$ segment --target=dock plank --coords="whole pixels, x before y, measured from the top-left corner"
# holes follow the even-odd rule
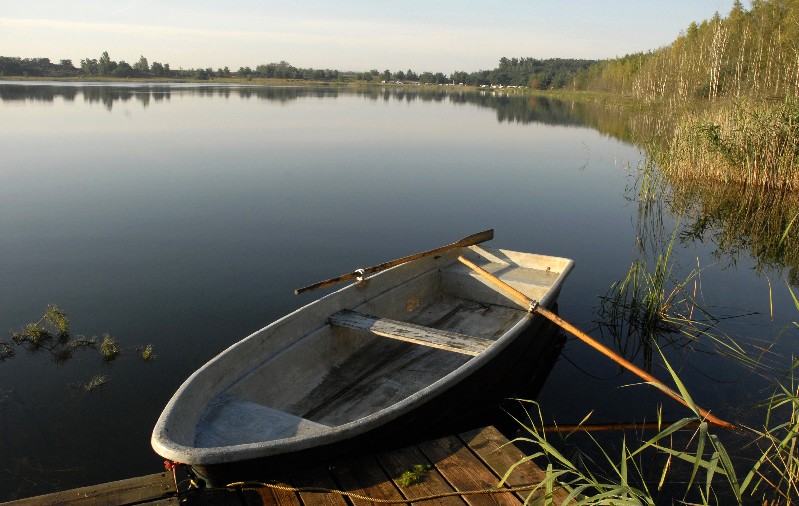
[[[269,477],[267,481],[263,483],[254,482],[250,483],[245,483],[241,488],[242,506],[302,506],[302,502],[297,492],[289,490],[297,485],[291,483],[292,478],[286,469],[275,469],[268,473]]]
[[[243,491],[244,503],[247,506],[303,506],[296,492],[266,487],[255,487],[247,488]],[[279,485],[287,485],[284,482]]]
[[[382,453],[377,456],[378,461],[397,487],[407,499],[412,499],[450,493],[454,490],[435,467],[433,466],[418,447],[414,446],[393,451]],[[398,481],[404,472],[411,469],[417,465],[432,466],[415,484],[404,485]],[[442,506],[465,506],[465,502],[462,498],[455,496],[450,496],[437,499],[436,504]]]
[[[160,473],[150,475],[111,482],[29,498],[9,502],[4,506],[38,506],[44,504],[55,506],[59,505],[82,506],[112,504],[121,506],[159,501],[163,504],[174,505],[178,504],[172,475],[167,473]]]
[[[330,490],[334,490],[338,488],[326,465],[318,465],[307,468],[300,473],[290,475],[289,483],[293,486],[299,488],[305,488],[309,487]],[[298,492],[302,502],[305,506],[347,506],[347,501],[339,494],[309,492]]]
[[[301,468],[282,469],[279,473],[271,475],[272,482],[292,488],[314,487],[329,492],[283,490],[256,483],[226,488],[189,490],[178,496],[171,474],[162,473],[108,483],[5,503],[4,506],[60,505],[79,506],[91,505],[204,506],[365,506],[378,503],[366,499],[346,498],[334,490],[345,490],[376,500],[417,500],[441,494],[446,495],[424,503],[446,506],[520,506],[530,492],[482,493],[495,489],[500,478],[525,455],[492,426],[376,454],[349,458]],[[541,482],[547,476],[534,462],[528,462],[516,467],[507,480],[506,486],[524,486]],[[400,483],[402,474],[418,465],[430,466],[413,485]],[[561,504],[566,495],[564,490],[555,488],[552,498],[555,505]],[[543,494],[532,495],[529,505],[542,504]],[[453,492],[463,492],[459,495],[445,496]]]
[[[482,463],[461,440],[454,436],[449,436],[436,440],[420,444],[419,446],[422,451],[447,481],[458,491],[471,491],[492,489],[497,485],[499,480],[493,472],[486,467]],[[510,493],[494,493],[492,494],[468,494],[462,496],[469,506],[515,506],[521,504],[517,497]]]
[[[373,456],[368,455],[361,457],[356,457],[340,461],[333,464],[329,469],[344,491],[376,499],[387,500],[400,500],[404,499],[389,477]],[[367,501],[359,498],[349,497],[348,499],[356,506],[376,504],[372,501]]]
[[[509,440],[494,427],[488,427],[468,432],[459,435],[460,439],[495,473],[500,477],[504,476],[513,465],[523,459],[525,455],[521,450],[509,442]],[[542,483],[546,478],[546,474],[541,468],[531,461],[527,461],[515,467],[505,482],[510,486],[514,487]],[[554,505],[560,505],[569,494],[561,487],[554,487],[551,499]],[[537,504],[543,502],[545,495],[545,487],[542,491],[537,491],[530,497],[529,504]],[[531,493],[525,491],[516,493],[524,502]]]

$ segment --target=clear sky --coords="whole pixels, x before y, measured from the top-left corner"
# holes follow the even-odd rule
[[[176,68],[237,68],[285,60],[297,67],[363,71],[374,69],[428,71],[450,73],[456,70],[472,71],[495,68],[500,57],[569,58],[604,59],[666,46],[693,21],[700,22],[718,12],[723,16],[730,12],[732,0],[396,0],[291,0],[0,0],[0,56],[46,57],[55,62],[70,58],[77,67],[83,58],[97,58],[106,50],[113,60],[135,63],[141,55]]]

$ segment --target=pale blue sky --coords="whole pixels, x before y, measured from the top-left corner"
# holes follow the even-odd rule
[[[494,68],[500,57],[571,58],[608,58],[667,45],[692,22],[711,18],[716,11],[726,16],[734,0],[413,0],[386,2],[375,0],[299,0],[291,2],[267,0],[0,0],[0,55],[72,60],[77,65],[82,58],[98,58],[103,51],[108,51],[112,59],[134,63],[141,55],[176,68],[255,66],[284,59],[295,66],[360,71],[378,69],[451,72],[457,70],[471,71]]]

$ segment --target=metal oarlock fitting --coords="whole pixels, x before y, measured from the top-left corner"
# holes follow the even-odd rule
[[[357,282],[361,282],[364,280],[365,270],[361,268],[357,269],[354,272],[358,274],[357,278],[356,279]]]
[[[532,313],[533,312],[539,307],[539,302],[535,300],[531,300],[530,304],[528,308],[528,312]]]

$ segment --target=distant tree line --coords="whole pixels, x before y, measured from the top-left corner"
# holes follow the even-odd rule
[[[0,56],[0,76],[20,76],[43,77],[62,77],[81,76],[80,70],[75,68],[71,60],[66,59],[57,64],[53,63],[47,58],[25,58]]]
[[[84,58],[77,67],[71,60],[62,60],[58,63],[53,63],[47,58],[0,57],[0,76],[61,77],[174,78],[208,80],[220,77],[289,79],[340,82],[356,81],[367,82],[403,82],[425,84],[438,84],[493,85],[531,87],[537,89],[559,89],[572,85],[574,76],[597,62],[593,60],[516,58],[501,58],[496,69],[471,72],[457,71],[447,75],[441,72],[415,72],[411,69],[394,71],[373,69],[365,72],[342,71],[329,69],[297,68],[285,61],[259,65],[254,68],[241,66],[236,72],[227,68],[172,69],[168,63],[152,62],[142,55],[134,64],[112,60],[107,51],[98,58]]]
[[[698,99],[746,96],[764,98],[780,96],[799,96],[799,10],[796,6],[797,0],[752,0],[750,11],[744,10],[740,0],[736,0],[728,16],[723,18],[717,14],[710,20],[692,24],[670,45],[656,50],[631,54],[608,60],[501,58],[496,68],[471,72],[457,71],[447,75],[441,72],[402,70],[372,70],[360,72],[295,67],[285,61],[231,70],[227,67],[216,69],[172,69],[168,63],[150,62],[143,55],[133,64],[112,60],[106,51],[97,59],[85,58],[76,67],[70,59],[54,63],[45,58],[0,57],[0,76],[63,77],[88,77],[101,76],[151,78],[174,78],[207,80],[220,77],[289,79],[340,82],[395,82],[427,84],[449,84],[515,86],[537,89],[569,89],[608,92],[648,100],[663,100],[674,103]]]

